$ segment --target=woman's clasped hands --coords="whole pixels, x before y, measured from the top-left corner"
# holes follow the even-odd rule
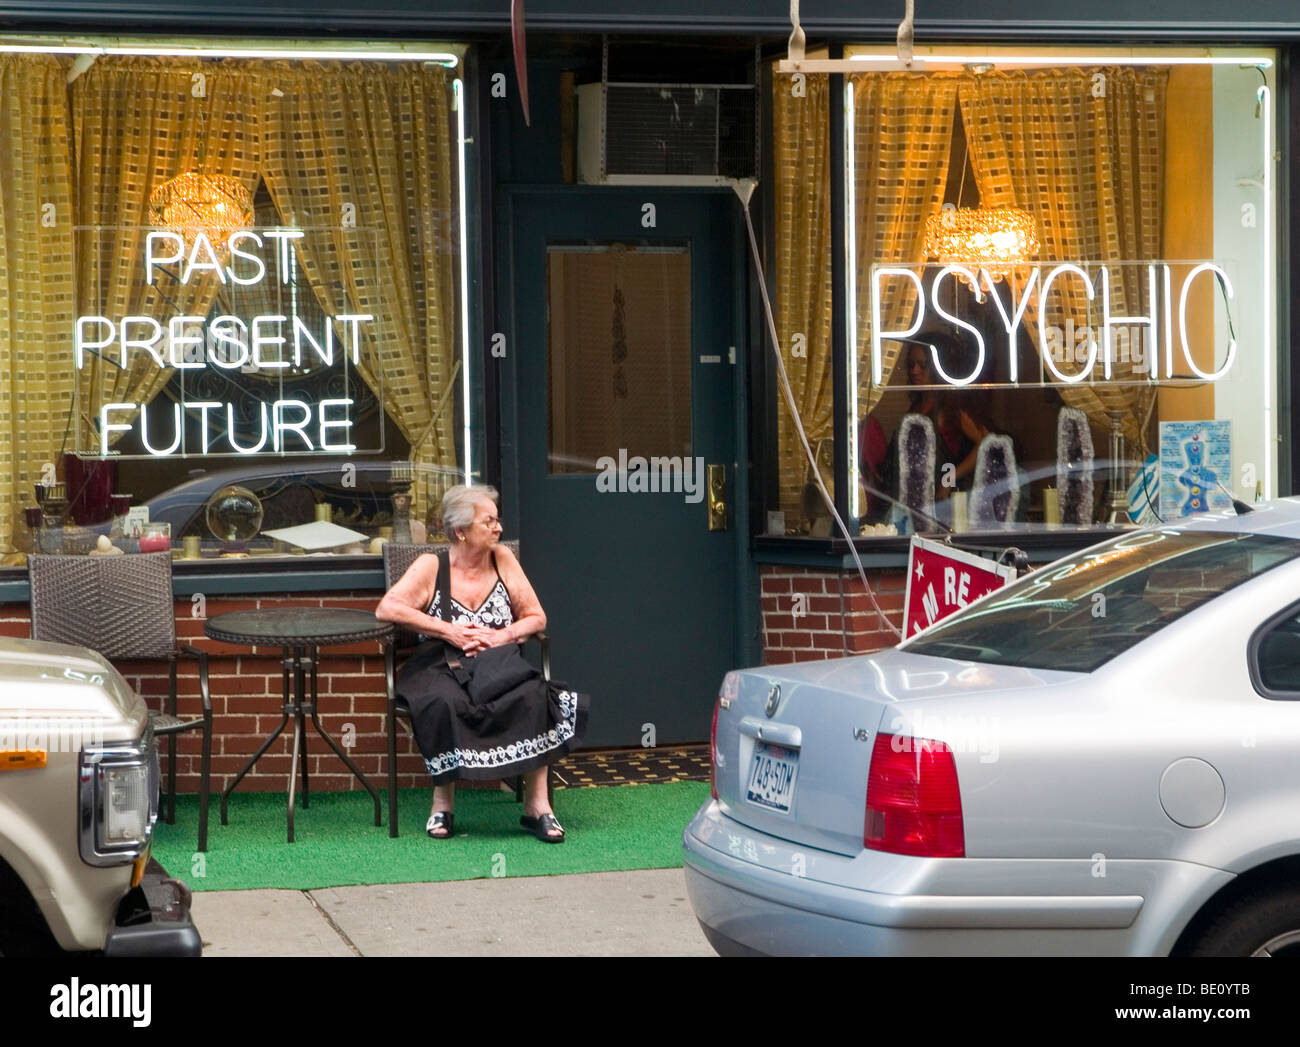
[[[463,624],[451,623],[447,626],[445,639],[471,657],[491,647],[500,646],[510,642],[509,629],[495,629],[474,624]]]

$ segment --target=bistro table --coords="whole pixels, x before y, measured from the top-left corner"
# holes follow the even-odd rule
[[[306,720],[308,716],[317,731],[372,796],[376,826],[381,825],[379,793],[352,762],[343,748],[326,732],[318,717],[318,671],[319,647],[368,641],[389,641],[394,627],[377,619],[372,612],[350,609],[294,606],[232,612],[215,616],[205,623],[205,636],[222,642],[248,646],[281,646],[283,693],[282,720],[221,795],[221,824],[226,825],[228,797],[294,717],[294,737],[286,806],[288,843],[294,841],[295,789],[299,756],[302,760],[302,804],[309,808],[309,782],[306,745]],[[290,692],[290,674],[294,689]]]

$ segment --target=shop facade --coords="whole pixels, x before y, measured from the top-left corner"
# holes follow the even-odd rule
[[[6,145],[0,314],[6,370],[0,631],[28,635],[23,556],[51,538],[28,523],[37,484],[63,485],[59,549],[86,554],[127,510],[190,489],[196,510],[174,526],[177,626],[191,643],[214,613],[286,602],[373,608],[384,582],[370,539],[396,523],[392,492],[409,493],[416,536],[447,485],[468,479],[500,488],[503,520],[549,615],[556,673],[595,695],[588,745],[631,746],[701,741],[725,670],[868,651],[897,640],[911,532],[996,552],[1017,545],[1037,564],[1099,540],[1131,511],[1155,519],[1292,491],[1291,39],[1300,33],[1261,7],[1230,29],[1185,5],[1118,32],[1112,11],[1056,23],[976,22],[952,5],[921,11],[912,69],[900,66],[892,12],[865,19],[842,3],[804,12],[807,67],[788,66],[789,11],[778,3],[725,11],[529,4],[525,64],[517,66],[505,13],[392,3],[320,6],[309,22],[289,4],[233,15],[177,3],[142,12],[1,8],[0,137]],[[232,775],[280,715],[278,655],[210,646],[218,741],[213,773]],[[329,652],[321,664],[323,719],[371,776],[385,772],[383,659],[375,646]],[[258,494],[265,532],[326,520],[364,537],[313,557],[289,543],[228,557],[205,509],[228,482]],[[244,220],[221,234],[168,213],[162,187],[186,174],[231,181]],[[999,257],[978,239],[1028,215],[1033,243]],[[282,788],[288,749],[262,758],[247,787]],[[123,667],[146,696],[165,690],[165,665]],[[334,759],[312,755],[318,787],[350,787]],[[403,738],[402,785],[424,784],[423,763]],[[751,255],[747,203],[765,286]],[[791,422],[781,371],[805,433]]]

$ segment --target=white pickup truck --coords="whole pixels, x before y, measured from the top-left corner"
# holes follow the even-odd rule
[[[146,706],[110,664],[84,648],[16,639],[0,639],[0,955],[27,955],[66,951],[93,951],[111,955],[198,956],[202,941],[190,917],[189,890],[149,860],[153,828],[158,814],[158,756]]]

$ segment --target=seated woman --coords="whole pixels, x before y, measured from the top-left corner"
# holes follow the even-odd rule
[[[498,694],[472,699],[460,664],[493,648],[518,642],[546,627],[546,616],[515,555],[499,542],[501,527],[494,488],[459,486],[448,489],[442,503],[441,525],[453,544],[445,555],[421,555],[379,603],[376,616],[419,634],[426,641],[405,665],[397,684],[397,695],[409,704],[414,733],[434,782],[433,805],[425,831],[435,840],[453,836],[454,782],[461,778],[490,780],[523,775],[525,812],[520,824],[544,842],[562,843],[564,834],[547,798],[547,765],[575,747],[585,728],[587,696],[548,686],[538,673],[521,665],[529,677]],[[448,564],[448,579],[439,579],[440,561]],[[449,608],[442,608],[443,592],[448,593]]]

